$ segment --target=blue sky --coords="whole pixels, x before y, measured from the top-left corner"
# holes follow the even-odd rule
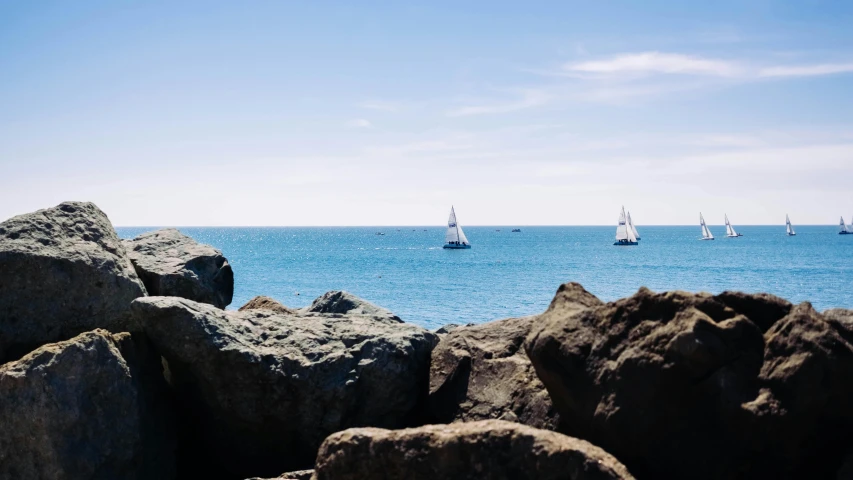
[[[853,2],[433,2],[403,6],[396,2],[260,2],[0,1],[0,219],[72,199],[95,201],[117,225],[418,225],[443,223],[453,203],[463,224],[613,224],[623,203],[639,224],[694,224],[701,210],[710,223],[721,223],[724,212],[737,224],[782,223],[787,212],[796,224],[829,224],[853,214]]]

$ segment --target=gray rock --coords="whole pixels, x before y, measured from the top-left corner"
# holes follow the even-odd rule
[[[524,317],[507,319],[453,329],[443,337],[431,355],[429,411],[436,422],[468,421],[499,419],[519,422],[536,428],[559,430],[559,417],[544,386],[538,377],[522,345],[537,317]],[[602,305],[601,301],[578,286],[569,283],[552,302],[565,310],[578,310]]]
[[[388,310],[373,304],[350,293],[345,291],[329,291],[313,301],[311,305],[303,309],[302,312],[309,313],[344,314],[355,315],[369,315],[379,317],[386,317],[392,321],[397,322],[403,322],[400,318]]]
[[[476,325],[475,323],[469,323],[465,325],[462,325],[451,323],[438,328],[433,332],[439,335],[444,335],[448,334],[457,329],[465,327],[470,327]]]
[[[0,366],[0,478],[17,479],[166,479],[174,477],[174,435],[169,426],[172,421],[165,396],[159,358],[147,349],[143,340],[132,338],[127,334],[112,335],[104,330],[95,330],[62,342],[42,346],[19,360]]]
[[[332,432],[355,426],[403,427],[414,423],[428,388],[429,355],[437,340],[435,335],[417,326],[403,323],[388,323],[384,317],[333,314],[287,315],[265,310],[225,311],[176,297],[148,297],[132,303],[135,316],[168,363],[172,382],[185,411],[192,413],[197,442],[206,462],[221,462],[221,469],[236,477],[273,476],[283,471],[311,467],[321,441]]]
[[[239,311],[254,310],[270,310],[277,313],[290,314],[297,314],[296,310],[292,309],[269,297],[263,296],[256,296],[238,309]]]
[[[679,292],[654,293],[644,288],[634,296],[588,309],[566,309],[556,302],[536,320],[524,345],[569,434],[584,438],[614,454],[639,477],[661,479],[765,479],[832,478],[853,443],[853,383],[853,320],[839,311],[823,316],[804,303],[795,307],[773,295],[726,292],[720,295]],[[572,297],[580,286],[563,286],[558,296]]]
[[[615,458],[603,450],[585,441],[548,431],[536,429],[515,423],[490,420],[446,425],[432,425],[416,428],[392,431],[374,428],[357,428],[335,433],[325,440],[319,451],[315,471],[316,480],[590,480],[629,480],[633,478],[626,468]]]
[[[17,358],[43,344],[71,338],[77,334],[97,328],[104,328],[114,332],[128,331],[127,314],[131,300],[145,295],[145,288],[137,276],[121,242],[106,215],[92,203],[66,202],[56,207],[14,217],[0,224],[0,337],[0,363]]]
[[[208,245],[202,244],[172,228],[142,234],[132,240],[125,240],[126,249],[136,271],[151,296],[175,296],[213,305],[219,308],[224,308],[231,303],[234,289],[234,276],[231,267],[221,251]]]
[[[252,478],[246,480],[311,480],[315,470],[299,470],[285,473],[274,478],[264,479],[257,477]]]

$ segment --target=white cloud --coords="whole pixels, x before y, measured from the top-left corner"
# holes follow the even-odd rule
[[[368,120],[359,118],[360,119],[353,119],[347,122],[346,125],[351,128],[371,128],[373,127],[372,123]]]
[[[635,73],[657,73],[725,76],[734,76],[740,73],[741,69],[736,63],[724,60],[712,59],[689,55],[653,51],[649,52],[620,54],[607,59],[582,62],[564,65],[564,70],[574,72],[606,74]]]
[[[805,65],[777,66],[761,69],[758,74],[763,77],[811,76],[829,75],[833,74],[853,72],[853,63],[845,63],[841,64],[827,64]]]
[[[542,90],[536,89],[522,89],[520,99],[507,102],[494,102],[477,105],[470,105],[461,107],[448,111],[447,115],[452,117],[490,114],[507,113],[539,106],[544,105],[554,97]]]

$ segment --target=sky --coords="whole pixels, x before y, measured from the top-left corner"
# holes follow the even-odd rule
[[[700,210],[710,224],[722,224],[724,212],[736,224],[783,224],[786,212],[795,224],[834,224],[853,211],[853,1],[585,2],[523,2],[129,1],[0,1],[0,219],[73,200],[93,201],[119,226],[218,226],[441,225],[453,204],[462,225],[611,225],[625,204],[637,225],[696,224]]]

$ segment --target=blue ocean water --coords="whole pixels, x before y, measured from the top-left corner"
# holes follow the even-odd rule
[[[407,321],[433,328],[449,323],[483,322],[495,319],[539,313],[546,308],[560,283],[574,280],[606,302],[633,294],[641,285],[657,290],[770,292],[796,302],[808,300],[819,310],[835,307],[853,308],[853,235],[839,235],[833,226],[797,226],[797,236],[787,237],[783,226],[738,226],[743,238],[725,239],[723,226],[710,226],[717,240],[699,241],[699,226],[639,227],[642,238],[638,247],[613,247],[614,227],[522,227],[522,233],[511,233],[510,227],[465,227],[472,250],[442,250],[444,227],[212,228],[180,228],[186,234],[222,250],[234,269],[236,286],[232,308],[237,308],[256,295],[268,295],[293,308],[304,306],[328,290],[346,290],[395,312]],[[116,230],[125,239],[155,228],[123,227]]]

